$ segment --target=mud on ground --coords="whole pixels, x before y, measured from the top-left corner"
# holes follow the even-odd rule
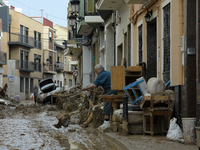
[[[66,113],[66,111],[60,110],[57,109],[56,105],[49,105],[33,104],[33,100],[29,103],[25,103],[28,101],[25,101],[15,107],[0,105],[0,127],[0,149],[19,149],[23,150],[32,149],[53,149],[58,150],[62,149],[71,150],[69,149],[78,150],[80,149],[85,150],[103,150],[101,149],[110,150],[121,150],[130,149],[139,150],[143,149],[148,150],[189,150],[193,150],[197,149],[197,145],[186,145],[176,142],[166,140],[165,136],[154,136],[154,137],[147,135],[136,135],[122,136],[120,132],[116,133],[112,132],[112,128],[105,133],[100,132],[95,128],[93,128],[93,123],[91,122],[88,128],[82,128],[78,123],[80,118],[78,111],[71,113],[72,119],[76,120],[77,118],[77,123],[73,122],[73,125],[70,121],[66,127],[62,126],[58,128],[53,125],[58,124],[58,117],[61,114]]]

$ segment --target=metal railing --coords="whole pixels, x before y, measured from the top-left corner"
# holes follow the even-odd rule
[[[34,38],[26,35],[23,35],[19,33],[10,33],[10,37],[9,42],[17,42],[28,45],[32,47],[34,47]]]
[[[34,41],[34,47],[38,49],[41,49],[41,41],[35,40]]]
[[[0,64],[2,64],[6,65],[7,63],[7,53],[3,52],[0,51]]]
[[[34,63],[34,70],[37,71],[41,72],[41,64],[39,63]]]
[[[16,69],[18,69],[22,71],[33,72],[34,72],[35,68],[35,63],[31,61],[25,60],[16,60]]]

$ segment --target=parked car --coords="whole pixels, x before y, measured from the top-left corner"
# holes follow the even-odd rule
[[[52,102],[51,101],[51,94],[53,94],[57,92],[61,91],[61,89],[58,85],[53,82],[52,78],[48,78],[46,79],[45,79],[41,81],[40,80],[38,91],[37,102],[42,103]],[[53,102],[55,102],[55,99],[53,99]]]

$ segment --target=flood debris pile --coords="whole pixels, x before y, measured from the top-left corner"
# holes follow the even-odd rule
[[[79,84],[72,87],[65,91],[59,92],[53,95],[55,98],[56,96],[57,104],[57,110],[59,110],[62,112],[58,117],[57,115],[58,123],[54,125],[55,127],[59,128],[62,126],[67,127],[69,123],[70,124],[78,124],[80,125],[86,122],[87,122],[88,119],[91,118],[91,113],[92,115],[94,111],[97,119],[98,120],[103,117],[103,114],[102,109],[100,109],[100,107],[95,108],[97,109],[93,109],[93,106],[99,106],[102,104],[102,100],[97,97],[102,94],[103,94],[103,90],[102,87],[99,87],[95,89],[90,91],[89,93],[85,91],[82,91],[82,86],[83,85]],[[102,110],[99,113],[98,110]],[[90,122],[89,120],[88,124]]]
[[[16,106],[15,105],[20,103],[19,96],[17,95],[10,97],[9,98],[6,92],[7,90],[7,84],[5,84],[5,85],[2,89],[0,86],[0,104],[12,106]]]

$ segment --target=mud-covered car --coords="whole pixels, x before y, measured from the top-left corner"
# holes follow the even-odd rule
[[[37,102],[42,103],[46,103],[51,101],[51,94],[53,94],[60,91],[62,89],[56,84],[55,84],[51,78],[46,78],[48,79],[45,79],[41,81],[40,80],[38,91]],[[55,102],[55,99],[52,100]]]

